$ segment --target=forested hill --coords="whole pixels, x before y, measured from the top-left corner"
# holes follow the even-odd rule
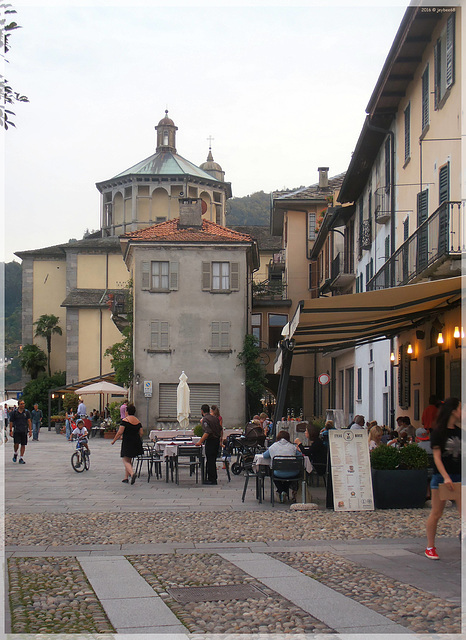
[[[256,225],[264,226],[269,225],[270,215],[271,194],[260,191],[243,197],[234,197],[227,201],[227,211],[226,222],[227,226]]]

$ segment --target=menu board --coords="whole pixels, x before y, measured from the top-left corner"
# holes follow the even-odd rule
[[[368,444],[368,433],[364,428],[355,430],[329,430],[329,437],[334,507],[334,511],[358,511],[374,509],[370,460]]]

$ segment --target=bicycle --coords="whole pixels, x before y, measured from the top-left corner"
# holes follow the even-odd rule
[[[72,466],[75,471],[79,473],[85,470],[89,470],[90,466],[90,457],[87,448],[83,447],[81,442],[82,441],[78,439],[76,446],[76,451],[72,454],[71,461]]]

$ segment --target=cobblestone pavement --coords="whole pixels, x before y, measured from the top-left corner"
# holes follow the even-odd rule
[[[349,610],[347,616],[355,633],[359,619],[362,633],[385,628],[388,633],[457,634],[461,632],[460,546],[457,536],[460,521],[454,507],[446,510],[439,527],[438,548],[442,560],[435,563],[424,558],[424,528],[428,509],[350,513],[337,513],[324,509],[324,488],[311,488],[312,499],[320,508],[312,511],[291,511],[288,504],[272,507],[267,500],[260,506],[251,487],[243,504],[241,500],[243,478],[233,476],[230,484],[220,468],[218,487],[196,486],[186,473],[179,486],[142,475],[133,487],[121,483],[122,466],[117,449],[104,440],[91,440],[91,471],[76,475],[69,462],[73,448],[62,436],[42,430],[39,442],[28,444],[25,466],[12,464],[8,442],[5,448],[5,527],[9,590],[5,614],[6,630],[18,634],[119,634],[180,632],[187,634],[288,634],[325,635],[344,632],[317,608],[306,607],[322,594]],[[177,619],[179,625],[156,628],[148,623],[121,628],[106,597],[96,593],[83,560],[107,560],[111,584],[111,568],[126,558],[161,609]],[[305,580],[305,594],[285,591],[286,570]],[[280,576],[262,577],[266,566],[280,567]],[[258,561],[264,562],[256,575],[253,570]]]

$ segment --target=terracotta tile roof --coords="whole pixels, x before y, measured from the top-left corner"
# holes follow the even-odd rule
[[[246,242],[250,243],[254,240],[250,235],[233,230],[203,219],[201,228],[192,227],[179,229],[178,227],[179,219],[173,219],[143,229],[120,236],[122,240],[143,241],[184,242]]]
[[[341,186],[345,177],[345,172],[328,179],[328,189],[320,189],[318,183],[315,184],[308,187],[302,187],[293,191],[278,191],[273,193],[273,199],[275,200],[279,199],[290,200],[316,199],[321,200],[334,191],[339,189]]]

